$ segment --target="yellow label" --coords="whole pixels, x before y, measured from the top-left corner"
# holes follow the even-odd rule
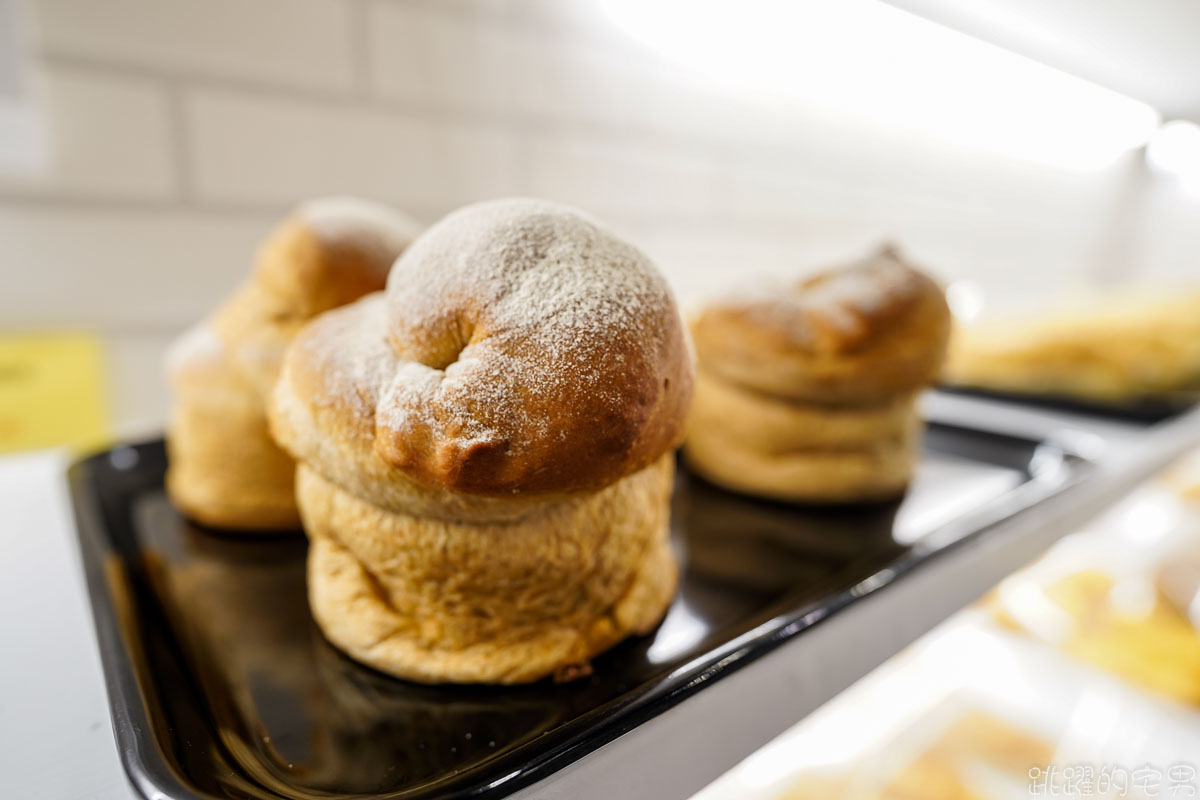
[[[102,346],[98,337],[82,334],[0,335],[0,453],[65,445],[82,450],[106,443],[112,438],[104,369]]]

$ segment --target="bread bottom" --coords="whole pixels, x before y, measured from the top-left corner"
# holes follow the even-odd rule
[[[459,523],[413,516],[382,509],[338,487],[303,465],[297,471],[297,494],[306,530],[312,539],[308,565],[310,602],[316,621],[329,641],[357,660],[391,675],[427,683],[525,683],[550,675],[568,677],[586,669],[590,659],[631,634],[649,632],[664,615],[676,590],[678,569],[669,545],[668,516],[674,464],[669,454],[651,466],[593,494],[551,503],[514,522]]]
[[[268,433],[266,415],[248,397],[240,398],[234,390],[209,387],[179,397],[167,432],[169,467],[166,478],[167,491],[173,503],[188,516],[203,525],[233,530],[294,530],[301,524],[294,496],[295,462],[273,442]]]
[[[895,397],[883,406],[823,406],[793,402],[741,388],[702,370],[699,375],[684,453],[691,468],[711,482],[742,493],[795,502],[834,503],[887,499],[903,493],[911,478],[920,429],[913,394]]]

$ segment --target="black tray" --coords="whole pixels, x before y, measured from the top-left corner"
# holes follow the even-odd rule
[[[1051,410],[1147,425],[1159,423],[1180,415],[1200,403],[1200,390],[1181,390],[1176,392],[1138,395],[1120,399],[1107,400],[1063,395],[1008,392],[965,386],[939,385],[938,391],[950,394],[1020,403]]]
[[[306,607],[304,579],[305,540],[300,536],[229,536],[200,529],[177,514],[163,495],[165,456],[161,441],[114,449],[75,464],[69,476],[120,756],[134,785],[147,798],[427,798],[500,797],[540,779],[669,708],[856,601],[919,568],[924,562],[1080,481],[1091,465],[1054,444],[936,425],[928,430],[923,467],[904,501],[848,508],[805,508],[747,499],[715,488],[680,470],[673,512],[674,537],[685,567],[679,596],[663,624],[652,635],[627,641],[595,661],[593,676],[564,686],[547,682],[521,687],[427,687],[390,678],[343,657],[316,630]]]

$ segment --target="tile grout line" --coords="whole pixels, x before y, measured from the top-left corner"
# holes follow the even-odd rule
[[[278,215],[286,212],[291,207],[285,203],[225,203],[217,201],[197,201],[185,203],[180,195],[167,202],[158,199],[102,196],[73,195],[66,191],[46,192],[35,194],[24,193],[20,190],[0,186],[0,208],[22,207],[31,209],[54,208],[71,211],[108,211],[126,213],[134,212],[167,215],[189,212],[212,216]]]
[[[349,93],[267,82],[253,79],[206,74],[166,67],[156,68],[64,53],[45,48],[39,57],[50,65],[161,81],[168,78],[187,85],[193,91],[208,89],[270,98],[283,102],[304,102],[355,111],[395,115],[415,122],[486,126],[494,130],[533,135],[540,138],[571,137],[578,141],[653,150],[667,150],[677,154],[676,148],[686,148],[689,154],[703,154],[706,159],[711,158],[715,148],[753,147],[758,152],[792,154],[799,151],[786,145],[733,139],[729,137],[680,133],[649,126],[631,126],[618,120],[606,121],[554,115],[519,109],[500,111],[472,109],[433,102],[391,100],[356,84]]]
[[[170,135],[172,139],[172,150],[178,203],[184,208],[193,208],[197,202],[193,155],[193,143],[190,131],[187,107],[187,87],[179,78],[167,77],[166,84]]]
[[[280,218],[293,208],[290,203],[243,203],[200,200],[187,204],[177,201],[166,205],[160,201],[123,198],[78,197],[65,194],[45,195],[24,195],[7,192],[0,187],[0,211],[8,209],[48,208],[73,211],[110,211],[120,213],[146,213],[165,216],[183,213],[201,216],[256,217],[265,221]],[[708,231],[719,225],[728,233],[736,235],[738,231],[748,231],[754,228],[787,230],[796,228],[797,219],[787,216],[768,217],[756,214],[734,214],[718,213],[698,214],[659,212],[651,213],[606,209],[594,212],[604,219],[618,222],[621,227],[642,230],[653,228],[663,232],[685,232],[699,225]],[[431,221],[453,210],[456,204],[423,206],[409,205],[404,209],[420,219]],[[812,218],[804,218],[803,223],[812,224]],[[396,202],[381,198],[382,202]]]
[[[373,62],[369,29],[371,0],[351,0],[348,5],[349,24],[348,29],[349,40],[348,45],[352,63],[353,85],[353,95],[368,103],[374,100]]]

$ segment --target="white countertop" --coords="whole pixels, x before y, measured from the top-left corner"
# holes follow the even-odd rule
[[[3,796],[23,800],[129,800],[135,797],[121,766],[113,736],[89,604],[86,594],[64,475],[69,457],[56,451],[0,458],[0,517],[3,521],[0,563],[0,719],[0,770],[3,774]]]

